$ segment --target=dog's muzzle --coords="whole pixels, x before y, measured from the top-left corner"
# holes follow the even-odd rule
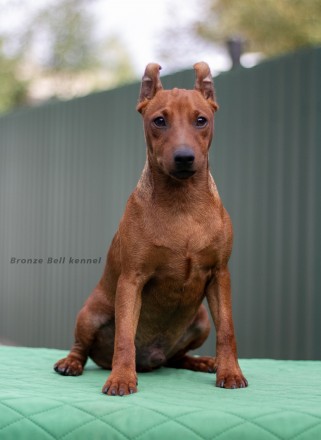
[[[195,172],[194,167],[195,155],[192,149],[188,147],[181,147],[176,149],[173,155],[174,168],[171,174],[175,177],[179,179],[186,179],[192,176]]]

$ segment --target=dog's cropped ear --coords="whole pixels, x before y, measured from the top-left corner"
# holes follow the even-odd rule
[[[211,74],[210,69],[207,63],[203,62],[198,62],[193,66],[196,74],[196,77],[194,89],[199,91],[210,104],[215,111],[219,108],[215,100],[215,93],[213,81]]]
[[[138,104],[136,110],[142,113],[149,100],[151,100],[159,90],[163,89],[160,79],[160,74],[161,66],[155,63],[149,63],[146,67],[145,72],[142,79],[139,99]]]

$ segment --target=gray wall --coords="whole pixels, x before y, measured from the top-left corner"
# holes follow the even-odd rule
[[[321,351],[319,341],[321,243],[319,224],[321,215],[320,181],[321,49],[313,49],[266,62],[252,69],[241,69],[219,76],[215,81],[220,108],[216,118],[216,132],[210,155],[212,170],[224,202],[233,219],[235,238],[231,265],[233,289],[233,305],[239,350],[241,357],[320,358]],[[140,85],[133,85],[71,101],[18,111],[0,118],[0,337],[22,345],[68,348],[71,342],[76,313],[100,277],[107,248],[115,230],[129,194],[136,184],[145,160],[145,149],[140,116],[135,110]],[[194,73],[187,71],[162,79],[166,87],[192,88]],[[68,264],[69,257],[102,258],[101,264]],[[43,264],[14,264],[9,261],[13,258],[44,258]],[[47,257],[66,257],[65,264],[46,264]],[[203,352],[213,353],[214,333]]]

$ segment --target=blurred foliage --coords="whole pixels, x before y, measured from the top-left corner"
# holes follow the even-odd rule
[[[93,31],[95,24],[94,19],[86,8],[86,2],[83,0],[56,0],[53,5],[46,7],[33,17],[33,24],[26,35],[26,39],[29,44],[40,37],[44,43],[46,56],[41,60],[43,65],[48,69],[52,71],[77,72],[98,67],[101,65],[99,57],[99,50],[93,35]]]
[[[112,69],[114,73],[114,78],[113,82],[117,85],[123,84],[136,78],[131,62],[130,57],[125,47],[119,39],[115,36],[111,36],[105,41],[102,52],[105,54],[104,59],[104,65]]]
[[[0,108],[0,114],[10,108],[18,106],[26,102],[27,94],[27,83],[18,79],[17,74],[18,65],[19,65],[18,59],[9,57],[4,53],[3,48],[3,43],[0,39]]]
[[[263,2],[259,0],[207,0],[204,4],[205,9],[204,20],[193,23],[193,32],[207,41],[223,42],[232,37],[239,37],[245,41],[247,50],[261,52],[268,56],[279,54],[295,50],[305,46],[321,44],[321,0],[267,0]]]
[[[92,14],[91,7],[96,0],[48,0],[41,9],[35,6],[27,8],[28,15],[25,19],[25,25],[19,27],[18,31],[2,33],[0,37],[10,57],[0,50],[0,78],[1,82],[0,99],[0,112],[6,111],[24,102],[27,95],[30,102],[36,101],[40,98],[33,96],[34,91],[39,89],[38,84],[51,90],[51,95],[46,98],[65,97],[67,98],[92,91],[116,86],[129,81],[135,77],[129,55],[120,40],[116,36],[104,37],[96,33],[96,17]],[[4,3],[8,10],[14,4],[11,0]],[[21,6],[31,5],[28,0],[24,2]],[[16,1],[15,7],[19,6]]]

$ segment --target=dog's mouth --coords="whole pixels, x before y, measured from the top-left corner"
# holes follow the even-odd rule
[[[196,171],[194,170],[178,170],[171,172],[171,176],[177,179],[181,180],[185,180],[191,177],[195,174]]]

